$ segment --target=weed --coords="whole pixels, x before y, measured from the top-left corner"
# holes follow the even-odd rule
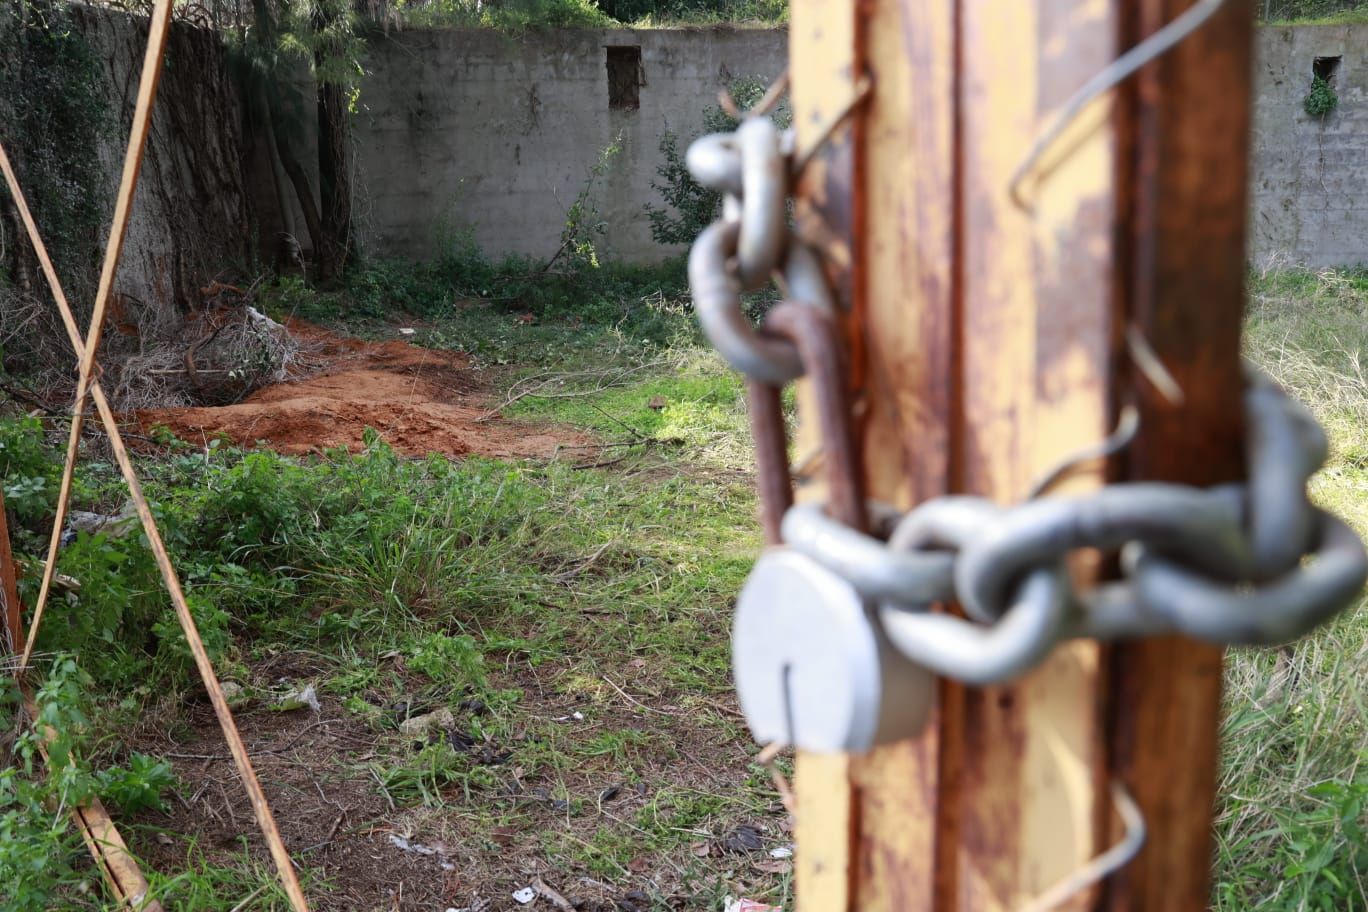
[[[1290,24],[1305,25],[1350,24],[1368,20],[1368,10],[1362,0],[1262,0],[1258,7],[1261,20],[1267,24],[1286,25]]]
[[[468,635],[452,636],[442,633],[430,633],[415,641],[407,658],[407,667],[426,676],[435,683],[478,690],[483,690],[487,684],[484,669],[484,658],[474,638]]]
[[[467,756],[456,751],[444,740],[438,740],[424,746],[410,758],[402,762],[377,769],[377,776],[382,787],[392,800],[403,805],[420,804],[433,807],[442,807],[453,787],[459,786],[463,800],[470,801],[474,792],[493,789],[498,785],[497,775],[487,767],[472,764]]]
[[[1213,904],[1221,912],[1255,908],[1274,910],[1364,909],[1362,806],[1364,790],[1362,746],[1368,738],[1368,709],[1362,693],[1362,655],[1368,635],[1368,620],[1359,609],[1292,645],[1276,650],[1234,650],[1229,654]],[[1313,499],[1350,521],[1361,534],[1368,531],[1368,385],[1360,363],[1368,341],[1363,317],[1368,311],[1368,275],[1358,272],[1284,270],[1253,277],[1245,343],[1248,357],[1314,411],[1331,436],[1331,456],[1326,468],[1312,480]]]
[[[1335,110],[1338,104],[1338,96],[1330,82],[1321,76],[1314,76],[1311,88],[1303,102],[1304,109],[1309,116],[1322,119]]]
[[[608,759],[616,765],[625,765],[631,762],[641,751],[650,747],[655,743],[656,739],[651,733],[638,729],[622,729],[601,732],[578,748],[578,752],[585,756]]]
[[[74,866],[81,840],[69,822],[70,809],[101,793],[117,809],[130,810],[161,806],[163,792],[175,784],[167,764],[135,753],[128,767],[109,768],[92,775],[82,755],[90,727],[84,707],[89,680],[70,655],[55,656],[47,676],[33,699],[38,714],[34,725],[21,727],[12,749],[13,763],[0,771],[0,894],[6,898],[6,908],[20,912],[68,906],[59,896],[86,888],[86,875]],[[22,695],[10,678],[0,680],[0,709],[18,719],[25,714]]]
[[[211,861],[202,846],[195,840],[186,840],[184,857],[176,863],[174,873],[164,873],[154,869],[145,869],[151,892],[165,907],[193,912],[287,912],[291,907],[274,871],[256,860],[244,849],[225,860]],[[307,891],[310,886],[309,873],[306,869],[300,873]],[[173,839],[165,833],[158,833],[164,839]]]
[[[24,416],[0,422],[0,474],[6,506],[19,521],[11,532],[36,531],[44,520],[50,517],[56,498],[60,467],[55,454],[45,441],[42,424],[36,417]]]

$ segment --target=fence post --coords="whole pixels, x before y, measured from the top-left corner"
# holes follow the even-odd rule
[[[1042,0],[996,5],[963,0],[792,0],[790,38],[793,107],[800,152],[812,147],[870,77],[873,92],[817,156],[799,184],[798,230],[825,251],[828,269],[847,306],[853,380],[870,495],[905,506],[954,490],[1017,501],[1047,465],[1108,435],[1121,402],[1137,398],[1143,414],[1141,440],[1111,476],[1209,483],[1239,475],[1239,334],[1252,4],[1233,0],[1192,38],[1081,114],[1034,170],[1020,206],[1008,188],[1031,143],[1074,91],[1124,50],[1193,4],[1194,0]],[[1120,834],[1108,790],[1114,778],[1132,792],[1146,814],[1151,839],[1142,857],[1106,887],[1089,889],[1059,908],[1204,910],[1220,680],[1220,653],[1173,637],[1107,650],[1090,642],[1067,643],[1037,670],[1008,686],[970,689],[943,683],[932,725],[919,738],[858,757],[798,757],[797,892],[800,911],[1016,910],[1115,842]],[[1168,405],[1132,370],[1124,339],[1132,323],[1192,394],[1181,408]],[[799,457],[812,447],[811,428],[799,428]],[[1084,577],[1105,568],[1079,565]]]

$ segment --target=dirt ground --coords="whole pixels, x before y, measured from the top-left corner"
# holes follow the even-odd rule
[[[543,687],[533,671],[517,676],[526,694],[517,711],[528,723],[504,744],[481,742],[466,735],[481,706],[463,702],[453,725],[415,741],[390,726],[432,706],[377,700],[388,719],[381,731],[325,695],[318,713],[306,708],[281,713],[259,698],[234,712],[282,834],[302,872],[314,908],[324,910],[465,910],[481,912],[560,908],[543,896],[524,906],[512,894],[533,884],[544,883],[580,912],[644,912],[715,909],[713,893],[699,890],[699,872],[740,892],[788,874],[792,862],[775,859],[791,841],[787,816],[778,802],[702,823],[685,848],[660,853],[636,823],[665,795],[738,793],[744,790],[750,758],[740,738],[728,743],[701,739],[691,712],[671,703],[648,705],[631,694],[652,692],[648,670],[624,673],[620,691],[605,689],[602,700],[571,699]],[[170,760],[183,787],[167,813],[143,812],[128,832],[133,850],[152,870],[175,872],[187,867],[187,853],[226,864],[247,846],[264,870],[269,864],[250,807],[211,711],[207,702],[182,709],[179,730],[139,732],[137,748]],[[434,738],[448,739],[493,773],[498,785],[468,789],[447,785],[439,808],[391,796],[379,778],[385,768],[417,753]],[[636,754],[627,769],[610,758],[560,769],[521,767],[517,753],[534,741],[547,742],[546,722],[554,722],[572,740],[625,729],[650,731],[663,749]],[[639,853],[618,870],[597,872],[560,857],[552,845],[592,845],[608,834],[639,844]],[[284,653],[252,669],[250,687],[306,679],[317,671],[306,653]],[[386,673],[403,678],[402,666],[391,666]],[[734,715],[729,699],[716,710]]]
[[[491,413],[492,404],[466,358],[460,353],[427,349],[399,340],[376,342],[344,337],[302,321],[292,320],[286,324],[301,348],[288,380],[261,388],[234,406],[142,409],[132,416],[145,432],[161,425],[188,442],[200,443],[221,436],[240,446],[263,446],[292,455],[314,454],[333,447],[360,450],[365,429],[371,426],[396,452],[413,457],[432,453],[510,458],[551,458],[564,448],[585,449],[592,439],[572,429],[509,419]]]

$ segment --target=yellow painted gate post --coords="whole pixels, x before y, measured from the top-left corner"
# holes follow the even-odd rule
[[[793,109],[800,155],[818,150],[798,183],[798,230],[823,251],[831,280],[850,308],[845,327],[869,494],[903,507],[952,491],[982,494],[1005,503],[1019,500],[1047,466],[1109,434],[1121,401],[1135,401],[1143,415],[1140,440],[1107,470],[1113,478],[1157,478],[1203,484],[1238,476],[1240,330],[1251,13],[1247,0],[1231,0],[1193,36],[1083,111],[1041,159],[1015,199],[1012,181],[1038,136],[1076,90],[1128,48],[1195,4],[1190,0],[793,0],[789,35]],[[1040,667],[1008,686],[972,689],[943,683],[931,726],[919,737],[860,757],[800,755],[797,761],[797,891],[799,911],[1018,910],[1121,838],[1108,788],[1115,779],[1136,797],[1149,822],[1149,846],[1124,874],[1059,906],[1066,909],[1205,909],[1220,672],[1220,652],[1173,637],[1109,649],[1084,640],[1064,644]],[[1168,404],[1132,370],[1124,343],[1127,327],[1147,339],[1190,395],[1181,407]],[[815,429],[803,422],[798,452],[810,451]],[[1096,472],[1070,484],[1095,487],[1104,477]],[[1086,577],[1099,569],[1080,563],[1073,572]]]

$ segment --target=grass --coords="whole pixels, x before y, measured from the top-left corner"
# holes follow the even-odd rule
[[[529,30],[559,27],[564,28],[664,28],[698,26],[773,27],[788,23],[788,5],[785,0],[684,0],[680,2],[621,2],[598,5],[584,0],[524,0],[514,3],[474,4],[460,0],[439,0],[411,9],[400,9],[405,26],[448,28],[487,27],[518,34]],[[604,10],[612,10],[617,19]]]
[[[1229,654],[1213,907],[1219,910],[1360,910],[1368,907],[1368,845],[1363,830],[1368,783],[1368,699],[1363,683],[1368,666],[1368,614],[1359,610],[1283,650],[1235,650]],[[1314,500],[1347,520],[1361,534],[1368,534],[1368,388],[1361,362],[1368,345],[1368,273],[1285,270],[1253,278],[1245,344],[1248,357],[1309,406],[1328,431],[1333,451],[1327,466],[1312,482]]]
[[[1357,8],[1343,10],[1322,15],[1300,16],[1270,20],[1261,24],[1267,26],[1281,27],[1286,26],[1317,26],[1352,25],[1368,23],[1368,8]]]
[[[304,742],[295,767],[265,752],[261,775],[282,794],[281,819],[312,825],[293,844],[321,843],[334,810],[299,804],[316,790],[353,809],[342,831],[396,834],[463,849],[458,868],[484,890],[521,887],[516,860],[644,896],[642,909],[715,909],[738,891],[788,907],[791,875],[718,849],[737,825],[760,825],[768,847],[788,841],[768,775],[745,758],[750,738],[731,708],[727,643],[729,608],[759,546],[740,385],[700,340],[668,273],[600,276],[578,304],[555,278],[522,288],[511,302],[480,296],[506,280],[465,263],[440,274],[385,265],[326,295],[283,281],[268,304],[275,314],[342,315],[358,332],[393,338],[374,294],[394,278],[426,345],[466,351],[505,414],[590,429],[604,444],[602,458],[545,462],[400,458],[374,438],[365,452],[299,459],[223,447],[174,447],[141,458],[141,467],[224,677],[241,686],[239,716],[255,744],[292,745],[299,717],[268,708],[305,682],[316,685],[328,723],[346,738]],[[1362,910],[1368,850],[1361,827],[1367,790],[1368,709],[1363,692],[1368,622],[1360,611],[1284,650],[1234,650],[1229,657],[1213,909]],[[222,747],[193,695],[197,691],[141,543],[94,535],[67,547],[61,566],[84,586],[58,607],[47,650],[75,652],[94,679],[81,708],[93,721],[83,755],[91,766],[127,764],[130,743],[207,756]],[[1247,354],[1314,409],[1333,439],[1331,463],[1313,483],[1315,498],[1368,534],[1368,383],[1360,364],[1368,339],[1368,274],[1282,270],[1253,278]],[[284,909],[259,850],[214,841],[198,776],[231,780],[230,769],[179,764],[172,814],[141,812],[128,830],[179,910]],[[52,452],[41,424],[0,422],[0,470],[17,517],[16,544],[33,567],[53,493]],[[338,906],[363,869],[328,867],[326,850],[302,859],[312,892]],[[95,460],[81,469],[77,507],[110,511],[121,501],[110,467]],[[99,908],[98,889],[78,865],[49,869],[71,908]],[[419,739],[400,735],[400,723],[444,708],[454,715],[453,731]],[[439,908],[467,906],[468,892],[431,898]],[[380,838],[386,866],[408,862]],[[402,875],[410,885],[427,876],[419,866]]]

